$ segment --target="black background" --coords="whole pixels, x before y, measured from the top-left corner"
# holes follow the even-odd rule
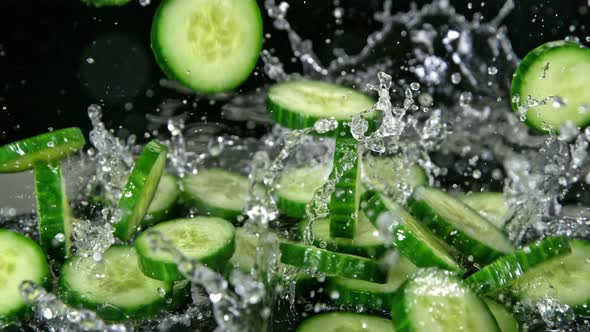
[[[186,98],[191,102],[195,97],[186,96],[160,86],[159,82],[164,76],[154,61],[149,45],[149,33],[153,14],[157,7],[157,1],[144,8],[135,1],[124,7],[108,8],[88,7],[76,0],[1,0],[0,5],[0,144],[6,143],[53,129],[79,125],[87,134],[90,126],[86,111],[89,104],[96,103],[104,106],[106,124],[113,129],[122,126],[140,135],[145,129],[147,113],[156,114],[159,103],[166,98]],[[517,7],[505,21],[516,53],[521,56],[540,43],[573,35],[583,40],[590,35],[590,9],[586,0],[516,1]],[[371,19],[373,11],[381,9],[381,0],[340,0],[341,6],[356,9],[346,11],[343,20],[345,35],[327,46],[323,41],[327,38],[333,38],[334,22],[332,1],[318,0],[290,1],[289,20],[303,37],[312,39],[320,56],[329,53],[332,46],[344,47],[351,54],[365,43],[366,35],[380,26]],[[488,19],[495,16],[503,1],[487,0],[482,8],[481,1],[474,1],[469,10],[467,1],[451,1],[458,11],[471,17],[474,12],[481,12]],[[275,49],[279,55],[289,48],[284,33],[275,30],[263,9],[265,33],[272,33],[265,41],[264,49]],[[219,115],[219,104],[200,103],[192,115],[196,119],[206,116],[209,121],[223,121]],[[259,63],[257,69],[260,75],[251,77],[241,89],[250,90],[266,82]],[[409,1],[394,0],[394,11],[406,11],[409,7]],[[285,60],[288,71],[297,70],[297,65]],[[569,31],[571,25],[577,26],[574,32]],[[87,58],[93,58],[95,63],[88,63]]]

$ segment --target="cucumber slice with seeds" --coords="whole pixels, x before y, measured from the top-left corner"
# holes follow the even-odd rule
[[[164,0],[160,4],[154,17],[151,32],[151,46],[157,62],[169,77],[198,92],[205,93],[215,93],[234,89],[247,79],[257,63],[262,44],[262,18],[256,0],[222,0],[218,1],[200,0]]]
[[[151,141],[145,146],[132,169],[120,199],[118,207],[121,212],[121,217],[118,222],[114,223],[115,230],[114,235],[123,241],[127,241],[136,231],[144,217],[153,198],[160,179],[165,167],[167,151],[167,147],[155,141]]]
[[[181,280],[185,278],[179,270],[172,256],[166,252],[154,252],[150,245],[150,234],[158,233],[168,240],[187,258],[197,260],[213,269],[221,269],[234,253],[235,243],[235,230],[233,225],[224,219],[213,217],[198,217],[196,218],[178,219],[161,223],[151,227],[137,237],[135,244],[139,257],[140,267],[145,274],[152,278],[162,280]]]
[[[526,103],[529,96],[539,101],[553,97],[559,97],[560,103],[550,99],[546,104],[530,107],[526,112],[526,124],[537,131],[546,133],[548,130],[545,125],[552,126],[554,131],[558,131],[563,124],[569,121],[578,127],[586,127],[590,122],[590,96],[587,92],[590,74],[590,49],[579,43],[561,40],[546,43],[529,52],[521,62],[517,68],[512,81],[511,92],[513,110],[520,115],[519,106]]]
[[[483,263],[489,263],[496,258],[515,250],[508,238],[495,226],[459,200],[435,188],[420,187],[415,190],[408,204],[413,215],[424,222],[435,234],[470,258]]]
[[[319,273],[375,282],[385,282],[385,275],[381,269],[378,262],[367,258],[342,253],[338,253],[311,246],[290,242],[284,242],[280,244],[281,256],[281,262],[287,264],[303,268],[312,275]]]
[[[316,332],[320,331],[325,332],[361,332],[365,331],[378,332],[395,332],[390,320],[380,317],[357,313],[345,312],[331,312],[329,313],[324,313],[313,316],[303,321],[296,329],[297,332]]]
[[[518,322],[512,313],[509,312],[506,307],[498,303],[484,297],[484,301],[490,310],[495,319],[499,326],[501,332],[519,332],[519,326]]]
[[[186,203],[191,206],[197,208],[199,213],[204,215],[220,217],[234,222],[241,215],[246,203],[248,193],[249,183],[248,178],[239,174],[219,169],[200,169],[197,174],[186,176],[183,180],[183,186],[184,190],[183,197]]]
[[[54,260],[61,262],[70,255],[71,245],[72,219],[66,193],[66,187],[64,178],[62,174],[60,162],[37,163],[34,168],[35,186],[35,193],[37,216],[39,231],[39,242],[46,253]]]
[[[144,225],[151,225],[164,220],[168,219],[172,212],[175,204],[180,194],[180,190],[179,190],[176,177],[165,172],[161,177],[155,193],[142,223]]]
[[[86,143],[83,135],[79,128],[67,128],[65,129],[57,130],[19,141],[7,144],[0,147],[0,173],[6,173],[19,172],[32,169],[35,163],[59,160],[81,149]]]
[[[434,331],[440,332],[473,331],[500,332],[499,328],[494,318],[485,304],[476,294],[455,275],[451,272],[432,268],[418,270],[403,284],[393,298],[393,305],[391,310],[392,320],[395,330],[405,332]]]
[[[267,100],[267,108],[274,121],[287,128],[298,129],[313,127],[316,121],[322,118],[334,118],[340,122],[339,128],[333,135],[342,132],[348,132],[342,127],[341,121],[350,121],[353,116],[372,108],[375,103],[373,99],[350,88],[320,81],[301,80],[278,83],[269,88]],[[373,112],[366,117],[372,119],[377,115]]]
[[[499,229],[503,228],[507,220],[508,209],[504,200],[503,194],[498,192],[475,192],[469,194],[457,196],[461,201],[476,211]]]
[[[403,208],[388,198],[383,194],[368,192],[363,197],[364,202],[367,197],[371,197],[368,201],[364,210],[370,221],[379,229],[386,229],[392,236],[392,243],[400,252],[416,265],[420,267],[426,267],[435,266],[454,271],[461,271],[462,267],[453,257],[450,253],[450,248],[444,243],[437,238],[426,228],[415,219]]]
[[[406,167],[400,157],[380,156],[374,156],[370,155],[363,159],[362,170],[366,185],[372,190],[385,193],[391,196],[402,190],[406,190],[423,185],[427,183],[427,178],[426,174],[422,168],[416,164],[412,164]]]
[[[549,237],[532,243],[506,256],[498,258],[498,259],[467,278],[466,282],[479,294],[489,294],[493,292],[497,292],[521,276],[529,270],[552,258],[565,255],[571,251],[568,241],[566,237],[561,236],[559,237]]]
[[[28,306],[24,302],[19,292],[19,287],[22,282],[28,280],[40,285],[46,284],[50,279],[50,274],[48,265],[44,254],[40,247],[32,240],[18,233],[0,228],[0,323],[14,321],[21,318],[26,314]]]
[[[100,262],[96,262],[92,257],[84,258],[80,256],[75,256],[67,260],[62,267],[60,275],[59,288],[59,295],[67,303],[73,306],[87,308],[96,311],[99,316],[106,320],[117,321],[127,319],[137,319],[154,315],[166,307],[166,300],[172,290],[172,283],[153,279],[146,276],[142,273],[138,265],[138,255],[133,247],[115,245],[105,251]]]
[[[278,197],[277,201],[277,205],[280,211],[286,215],[291,217],[298,218],[305,216],[306,212],[305,210],[306,206],[313,198],[315,191],[327,182],[331,169],[330,167],[323,165],[316,165],[292,169],[283,173],[278,182],[278,186],[276,193]]]
[[[519,279],[515,281],[511,288],[512,293],[519,297],[530,301],[534,301],[551,298],[569,306],[578,314],[585,317],[590,316],[590,265],[590,242],[582,240],[570,240],[571,252],[545,261],[539,264],[523,274]]]

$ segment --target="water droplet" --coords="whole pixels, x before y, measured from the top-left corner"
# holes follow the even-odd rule
[[[462,92],[459,98],[459,102],[460,106],[466,106],[470,104],[472,100],[473,97],[471,92]]]
[[[420,84],[416,82],[412,82],[410,85],[410,88],[414,91],[418,91],[420,88]]]
[[[151,0],[139,0],[139,4],[144,7],[147,6],[151,4]]]
[[[459,84],[461,82],[462,78],[460,73],[456,72],[451,75],[451,82],[454,84]]]
[[[92,58],[90,57],[86,59],[86,61],[88,64],[92,64],[96,61]]]
[[[490,66],[492,67],[488,67],[488,74],[491,75],[496,75],[498,73],[498,69],[494,66]]]

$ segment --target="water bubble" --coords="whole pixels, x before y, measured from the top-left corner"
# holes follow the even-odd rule
[[[418,91],[420,88],[420,84],[416,82],[412,82],[410,85],[410,88],[414,91]]]
[[[564,99],[559,96],[553,96],[552,98],[551,96],[552,106],[556,108],[561,108],[567,106],[567,104]]]
[[[338,122],[335,118],[331,117],[330,118],[326,118],[317,120],[314,124],[314,129],[317,133],[322,134],[335,130],[338,126]]]
[[[481,178],[482,173],[481,172],[479,169],[477,169],[472,172],[472,176],[474,179],[478,179]]]
[[[494,66],[490,66],[492,67],[488,67],[488,74],[491,75],[496,75],[498,73],[498,69]]]
[[[338,7],[333,10],[333,15],[336,19],[340,19],[342,18],[344,13],[344,9],[342,7]]]
[[[88,64],[92,64],[96,61],[92,58],[90,57],[86,59],[86,61]]]
[[[460,106],[468,106],[471,102],[473,97],[471,92],[464,92],[460,94],[459,101]]]
[[[147,6],[151,4],[151,0],[139,0],[139,4],[143,7]]]
[[[451,82],[454,84],[458,84],[460,83],[462,78],[460,73],[456,72],[451,75]]]

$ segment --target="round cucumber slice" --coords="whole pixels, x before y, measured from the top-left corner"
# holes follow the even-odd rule
[[[173,283],[149,278],[143,274],[138,265],[138,255],[133,247],[115,245],[104,252],[101,262],[96,262],[92,257],[84,258],[77,256],[68,259],[62,267],[60,275],[59,288],[60,297],[67,303],[74,306],[79,306],[94,310],[104,319],[113,321],[142,318],[153,315],[166,307],[166,299],[171,293]]]
[[[350,121],[353,116],[372,108],[375,103],[373,99],[350,88],[320,81],[300,80],[277,83],[269,88],[267,100],[267,108],[274,121],[287,128],[298,129],[313,127],[316,121],[322,118],[333,118],[339,121]],[[372,118],[376,117],[376,112],[372,112],[367,118]],[[340,131],[335,132],[344,132],[341,127]]]
[[[435,234],[473,260],[484,263],[488,263],[505,254],[511,253],[514,249],[509,239],[497,228],[479,214],[457,199],[435,188],[419,187],[414,192],[408,204],[413,215],[424,222]]]
[[[296,329],[297,332],[315,332],[319,331],[326,332],[361,332],[365,331],[378,332],[395,332],[390,320],[381,317],[349,312],[330,312],[313,316],[303,321]]]
[[[393,305],[391,311],[393,324],[396,331],[409,331],[413,332],[426,331],[450,332],[461,331],[473,331],[500,332],[499,328],[494,318],[485,304],[476,294],[455,275],[451,272],[432,268],[418,270],[403,284],[393,298]]]
[[[50,274],[48,265],[44,254],[40,247],[32,240],[18,233],[0,228],[0,321],[8,322],[16,320],[22,317],[27,311],[28,306],[24,302],[19,292],[19,286],[24,281],[32,281],[37,284],[42,285],[46,284],[50,279]]]
[[[207,215],[220,217],[234,222],[241,215],[246,203],[248,194],[249,182],[248,178],[239,174],[219,169],[202,169],[196,174],[186,176],[183,180],[183,186],[184,190],[183,197],[187,204],[197,208],[199,213]]]
[[[218,1],[202,0],[164,0],[160,4],[153,20],[151,34],[151,44],[156,60],[162,69],[169,77],[198,92],[205,93],[215,93],[233,89],[245,81],[256,66],[262,44],[262,18],[256,0],[222,0]]]
[[[51,161],[58,160],[81,149],[86,144],[83,134],[79,128],[66,128],[39,135],[34,137],[11,143],[5,145],[0,147],[0,173],[6,173],[19,172],[32,169],[34,164],[41,161]]]
[[[234,225],[224,219],[213,217],[198,217],[186,219],[178,219],[161,223],[151,227],[137,237],[135,244],[139,257],[140,267],[145,274],[153,279],[177,281],[185,278],[179,270],[172,256],[166,252],[154,252],[151,247],[149,235],[157,232],[172,243],[185,257],[197,260],[214,269],[220,269],[230,258],[234,252],[235,245],[234,241],[235,235]]]
[[[142,223],[144,225],[151,225],[167,219],[171,214],[174,208],[174,206],[180,194],[180,190],[179,190],[176,177],[165,172],[161,177],[155,193]]]
[[[568,305],[578,314],[586,317],[590,315],[590,264],[590,242],[581,240],[570,240],[571,252],[545,261],[539,264],[523,274],[512,286],[511,291],[520,298],[534,301],[549,298],[555,299],[564,304]]]
[[[91,6],[98,7],[99,7],[122,6],[132,1],[130,0],[80,0],[84,3]]]
[[[412,164],[408,167],[405,167],[403,162],[399,157],[383,156],[372,156],[370,155],[363,160],[362,167],[362,172],[365,182],[370,189],[388,194],[399,192],[401,190],[406,190],[423,185],[427,183],[427,176],[423,169],[418,164]]]
[[[145,146],[132,169],[120,199],[118,207],[121,212],[121,217],[119,221],[113,224],[115,228],[114,235],[123,241],[127,241],[136,231],[144,217],[153,198],[160,179],[165,167],[167,151],[167,147],[155,141],[151,141]]]
[[[548,237],[530,244],[506,256],[498,258],[498,259],[467,278],[466,282],[479,294],[487,294],[498,291],[515,280],[534,267],[552,258],[565,255],[571,252],[570,246],[566,237],[561,236],[559,237]]]
[[[352,254],[371,258],[375,258],[381,255],[385,250],[385,244],[379,236],[378,232],[361,212],[355,230],[355,234],[352,239],[338,238],[334,238],[330,236],[330,219],[320,219],[315,221],[312,226],[312,232],[314,241],[313,244],[318,247],[334,251]],[[302,238],[308,223],[305,220],[300,222],[298,226],[299,236]]]
[[[370,221],[379,229],[386,229],[393,235],[392,240],[393,244],[399,251],[416,265],[420,267],[428,267],[435,266],[454,271],[461,271],[462,267],[453,257],[450,253],[450,248],[436,237],[426,228],[409,214],[406,210],[388,198],[383,194],[368,192],[365,197],[373,195],[368,201],[364,210]]]
[[[377,261],[358,256],[334,252],[311,246],[290,242],[283,242],[280,244],[281,256],[281,262],[287,264],[303,268],[313,275],[318,273],[376,282],[385,282],[385,276]]]
[[[506,307],[491,300],[484,297],[484,301],[490,310],[495,319],[499,326],[501,332],[519,332],[519,326],[518,322],[512,313],[509,312]]]
[[[495,226],[500,229],[503,228],[507,220],[508,209],[504,200],[503,194],[498,192],[476,192],[465,195],[462,195],[458,197],[462,202],[477,212],[489,221]]]
[[[546,43],[532,50],[526,55],[517,68],[512,81],[511,92],[513,110],[519,114],[519,106],[527,103],[527,99],[531,97],[539,101],[549,98],[559,97],[560,103],[550,99],[546,104],[530,107],[526,112],[526,124],[537,131],[545,133],[549,131],[544,124],[551,126],[557,133],[561,126],[568,121],[579,127],[586,127],[590,122],[590,96],[587,92],[590,74],[590,49],[579,43],[561,40]]]
[[[54,260],[61,262],[70,255],[71,245],[72,219],[66,193],[66,187],[64,178],[61,169],[61,162],[57,162],[39,163],[34,166],[35,193],[37,216],[39,231],[39,242],[46,253]]]
[[[305,210],[306,206],[313,198],[315,191],[326,183],[331,172],[331,168],[325,165],[315,165],[317,166],[294,168],[283,173],[278,181],[278,185],[276,191],[278,197],[277,204],[280,211],[284,214],[291,217],[298,218],[305,216],[306,212]]]

